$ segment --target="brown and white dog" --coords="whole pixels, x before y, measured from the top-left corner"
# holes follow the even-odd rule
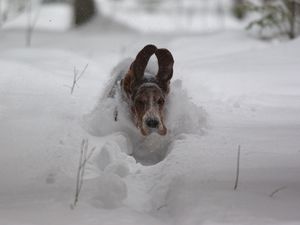
[[[138,53],[135,59],[131,64],[127,73],[121,77],[120,88],[122,97],[128,105],[131,112],[133,121],[135,125],[140,131],[142,135],[146,136],[154,132],[163,135],[167,135],[167,129],[164,122],[164,107],[166,98],[169,92],[169,86],[173,73],[173,68],[174,60],[169,50],[157,47],[153,45],[147,45]],[[157,74],[150,74],[145,71],[147,65],[150,58],[154,53],[157,58],[158,64],[158,70]]]
[[[181,134],[202,132],[205,124],[205,114],[201,108],[191,102],[186,92],[182,89],[180,80],[174,81],[171,85],[170,81],[173,75],[173,70],[174,60],[172,55],[169,50],[158,48],[153,45],[147,45],[138,53],[134,59],[130,58],[123,59],[114,68],[104,89],[100,99],[93,111],[85,116],[83,124],[89,133],[95,136],[106,137],[100,140],[102,147],[99,151],[99,157],[95,153],[95,160],[99,163],[104,162],[105,165],[101,165],[101,170],[109,164],[101,158],[117,159],[120,152],[133,156],[136,161],[144,165],[151,165],[159,162],[164,159],[171,150],[173,145],[178,138],[182,138]],[[153,62],[151,56],[156,56],[157,62],[154,66]],[[103,154],[112,156],[110,157],[103,157]]]

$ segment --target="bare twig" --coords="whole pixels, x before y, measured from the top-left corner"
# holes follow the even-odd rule
[[[77,81],[82,77],[88,66],[88,64],[86,64],[84,68],[81,72],[77,79]]]
[[[71,208],[74,209],[77,204],[79,199],[79,195],[81,191],[83,184],[85,168],[87,161],[89,160],[93,153],[96,148],[97,147],[93,147],[90,151],[88,147],[89,144],[88,139],[83,139],[81,143],[80,157],[78,167],[77,173],[76,182],[75,196],[73,204],[71,204]]]
[[[0,29],[4,21],[4,15],[3,17],[4,11],[3,9],[2,11],[2,0],[0,0]]]
[[[29,48],[31,45],[32,37],[35,26],[39,16],[40,10],[36,13],[35,17],[32,20],[32,0],[28,0],[27,11],[27,20],[28,20],[26,36],[26,44]]]
[[[73,94],[75,86],[78,88],[79,88],[79,87],[77,83],[79,80],[84,74],[88,66],[88,64],[86,64],[83,70],[79,73],[79,71],[75,68],[77,67],[74,67],[73,78],[73,82],[71,88],[70,86],[71,94]]]
[[[272,198],[275,194],[282,190],[288,188],[286,186],[282,186],[278,188],[273,191],[273,192],[268,196]]]
[[[161,210],[163,208],[167,207],[167,204],[164,204],[160,206],[157,208],[157,211]]]
[[[239,176],[240,159],[240,150],[241,148],[239,144],[238,148],[237,161],[236,177],[235,181],[234,190],[236,190],[238,186]]]
[[[77,172],[76,187],[75,193],[75,197],[73,205],[73,209],[75,207],[78,201],[80,191],[81,187],[80,188],[81,174],[81,170],[83,155],[85,143],[85,139],[83,139],[81,144],[81,148],[79,164]]]

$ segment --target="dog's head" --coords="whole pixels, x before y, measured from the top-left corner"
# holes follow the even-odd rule
[[[158,49],[153,45],[147,45],[138,53],[129,70],[122,82],[122,87],[129,100],[132,113],[135,124],[140,130],[143,135],[148,135],[153,132],[156,132],[161,135],[166,135],[167,129],[164,123],[164,107],[166,96],[169,91],[169,86],[173,73],[173,68],[174,60],[171,53],[166,49]],[[154,54],[156,55],[158,62],[158,73],[151,77],[145,77],[145,70],[150,57]]]

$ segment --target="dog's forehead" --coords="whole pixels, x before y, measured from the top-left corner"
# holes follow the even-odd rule
[[[153,83],[143,83],[138,89],[136,95],[137,96],[142,96],[140,95],[144,96],[157,95],[162,95],[163,97],[163,93],[161,89],[157,84]]]
[[[154,84],[158,82],[156,78],[157,77],[152,74],[144,72],[146,73],[144,75],[142,81],[143,84],[148,83],[154,83]]]

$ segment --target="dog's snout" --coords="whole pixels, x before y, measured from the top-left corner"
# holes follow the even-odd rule
[[[154,118],[151,118],[146,120],[146,125],[150,128],[157,128],[159,124],[159,121],[158,120]]]

